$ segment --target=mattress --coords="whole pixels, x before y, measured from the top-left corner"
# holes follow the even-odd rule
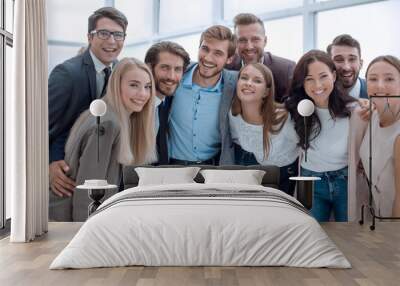
[[[50,265],[50,269],[105,267],[114,267],[135,265],[154,266],[277,266],[351,268],[350,264],[343,254],[331,240],[317,222],[297,200],[276,189],[261,186],[234,184],[203,184],[193,183],[158,186],[142,186],[129,189],[115,195],[104,202],[99,208],[83,225],[75,236]]]

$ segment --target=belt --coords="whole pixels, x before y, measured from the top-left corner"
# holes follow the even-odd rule
[[[199,161],[193,161],[181,160],[173,158],[170,158],[169,160],[169,164],[184,165],[215,165],[215,158],[207,159],[209,160]]]

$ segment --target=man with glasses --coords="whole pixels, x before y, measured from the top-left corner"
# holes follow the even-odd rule
[[[89,45],[85,52],[56,66],[50,74],[48,86],[49,108],[49,158],[50,164],[49,169],[50,185],[52,192],[50,196],[50,217],[54,219],[60,214],[56,209],[64,209],[58,205],[63,202],[55,199],[52,207],[52,198],[61,197],[71,197],[76,183],[67,176],[69,167],[64,160],[64,147],[71,128],[77,118],[84,110],[88,109],[90,104],[94,99],[102,97],[105,93],[108,80],[113,66],[123,47],[128,22],[125,16],[115,8],[109,7],[104,7],[95,11],[88,19],[88,39]]]
[[[264,52],[264,49],[267,43],[267,38],[265,31],[264,23],[255,15],[248,13],[242,13],[235,16],[234,20],[234,30],[237,41],[237,52],[231,63],[226,66],[227,69],[236,70],[240,70],[245,64],[258,62],[262,63],[272,71],[274,77],[275,91],[275,98],[277,102],[282,102],[287,90],[288,85],[293,73],[295,63],[287,59],[273,55],[269,52]]]

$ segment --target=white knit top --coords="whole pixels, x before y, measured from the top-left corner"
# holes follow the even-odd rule
[[[348,165],[348,145],[349,123],[349,117],[333,119],[328,109],[315,107],[315,111],[321,122],[321,130],[318,136],[310,142],[310,146],[308,149],[307,162],[305,162],[305,156],[302,156],[301,166],[306,169],[317,172],[335,171],[345,167]]]
[[[284,125],[279,133],[270,135],[270,147],[268,156],[264,159],[263,136],[263,125],[255,125],[247,123],[240,114],[236,116],[233,116],[230,110],[229,117],[230,129],[233,142],[241,146],[241,148],[248,152],[252,152],[255,156],[256,160],[262,165],[275,165],[282,167],[293,163],[299,155],[300,149],[297,145],[298,141],[298,137],[295,131],[294,124],[289,115],[288,119],[285,121]]]

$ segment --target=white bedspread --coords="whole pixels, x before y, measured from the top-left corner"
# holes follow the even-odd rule
[[[260,198],[210,197],[147,198],[127,200],[114,204],[112,202],[130,193],[160,190],[201,190],[206,189],[231,190],[261,190],[280,195],[298,203],[295,199],[277,190],[260,186],[231,184],[182,184],[176,185],[136,187],[117,194],[110,198],[100,206],[101,211],[89,218],[72,240],[51,264],[50,269],[104,267],[135,265],[156,266],[192,266],[197,265],[242,266],[281,266],[351,268],[350,264],[323,230],[316,220],[299,209],[281,201],[267,200]]]

